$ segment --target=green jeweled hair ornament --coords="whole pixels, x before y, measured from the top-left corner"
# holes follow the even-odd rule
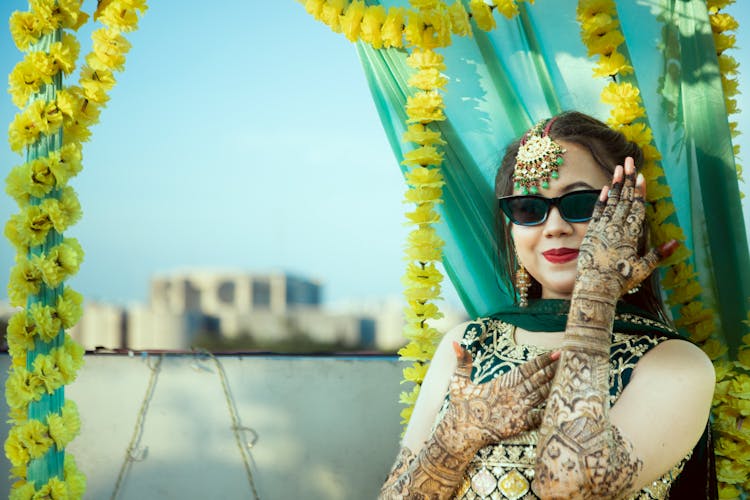
[[[555,119],[555,118],[540,121],[525,134],[521,141],[516,158],[513,177],[515,189],[521,190],[522,194],[537,194],[540,187],[544,189],[548,189],[550,179],[557,179],[559,166],[563,164],[563,155],[566,150],[548,136],[549,130]]]

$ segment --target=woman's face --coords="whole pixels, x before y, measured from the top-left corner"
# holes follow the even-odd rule
[[[552,207],[544,224],[533,226],[522,226],[511,223],[511,232],[518,257],[528,273],[540,283],[542,288],[542,298],[570,298],[575,281],[578,251],[587,229],[589,222],[571,223],[563,220],[557,207]],[[549,181],[549,189],[540,188],[538,194],[549,198],[558,197],[570,192],[580,190],[600,189],[611,182],[611,178],[597,163],[586,148],[577,144],[564,141],[557,141],[566,151],[563,156],[564,162],[559,169],[559,179]],[[512,194],[521,194],[518,190]]]

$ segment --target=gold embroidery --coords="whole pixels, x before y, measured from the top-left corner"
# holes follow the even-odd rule
[[[481,449],[471,462],[457,491],[455,498],[473,500],[482,498],[523,500],[539,498],[524,484],[530,485],[534,478],[537,432],[531,431]],[[477,383],[486,382],[522,363],[549,350],[529,345],[517,345],[512,338],[513,326],[495,319],[484,319],[471,324],[461,342],[471,353],[474,358],[474,369],[471,379]],[[614,404],[627,383],[638,360],[653,347],[668,337],[633,335],[614,332],[610,356],[610,404]],[[659,500],[667,498],[670,486],[682,470],[690,454],[657,481],[630,496],[628,500]],[[622,315],[623,319],[635,323],[664,326],[650,320],[630,315]]]

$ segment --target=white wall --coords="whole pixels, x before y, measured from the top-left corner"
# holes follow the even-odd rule
[[[260,499],[363,499],[374,498],[397,452],[400,430],[398,397],[402,368],[395,358],[296,357],[221,356],[242,425],[256,430],[258,439],[251,451],[253,472]],[[231,430],[231,423],[216,366],[210,358],[191,355],[168,355],[163,360],[147,415],[140,444],[147,453],[142,461],[133,463],[117,499],[252,499],[241,457]],[[77,402],[82,416],[82,434],[68,447],[89,479],[86,499],[110,499],[148,383],[155,356],[89,355],[77,381],[66,388],[66,395]],[[7,474],[0,474],[0,497],[7,497]],[[10,359],[5,355],[0,357],[1,368],[6,370]],[[7,435],[7,424],[2,424],[3,441]],[[2,465],[7,471],[9,464],[3,456]]]

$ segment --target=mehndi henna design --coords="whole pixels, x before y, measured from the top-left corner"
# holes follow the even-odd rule
[[[573,292],[558,370],[545,410],[537,447],[537,464],[532,488],[541,498],[617,498],[630,490],[643,465],[631,445],[609,421],[609,351],[616,302],[626,290],[638,284],[650,274],[664,254],[674,249],[674,243],[650,252],[644,257],[638,257],[638,240],[643,229],[645,210],[643,199],[636,188],[635,173],[632,160],[627,159],[625,178],[614,183],[607,202],[598,202],[580,250],[576,283]]]
[[[453,493],[463,477],[464,471],[479,449],[486,445],[539,426],[542,413],[536,409],[548,396],[551,382],[556,370],[557,354],[544,354],[484,384],[475,384],[471,381],[472,355],[454,343],[458,364],[449,388],[450,398],[446,413],[417,457],[412,459],[403,473],[395,478],[397,470],[404,470],[403,464],[409,459],[408,450],[403,449],[391,474],[381,490],[379,499],[438,499],[447,498]]]

